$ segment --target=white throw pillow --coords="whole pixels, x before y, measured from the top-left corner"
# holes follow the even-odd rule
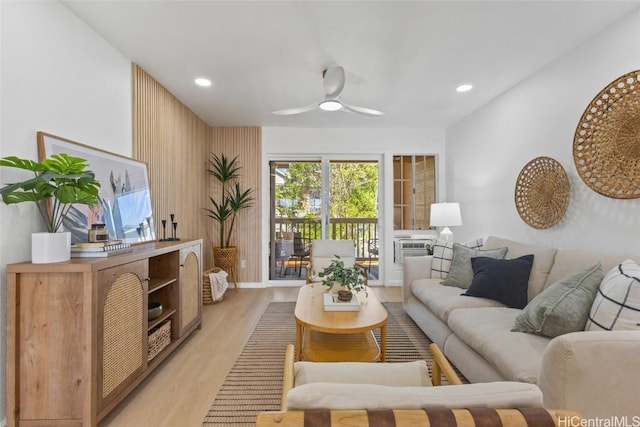
[[[394,386],[432,386],[427,363],[423,360],[419,361],[388,363],[333,362],[329,363],[299,361],[294,363],[295,375],[295,387],[311,383],[345,383],[368,384],[374,382],[379,385]]]
[[[432,269],[431,278],[439,278],[444,279],[448,275],[453,257],[453,243],[438,239],[433,246],[433,256],[431,269]],[[483,245],[483,239],[481,238],[461,244],[467,247],[474,249],[480,249]]]
[[[293,388],[286,395],[287,410],[301,410],[327,408],[334,410],[354,410],[383,408],[404,409],[419,409],[430,406],[436,406],[446,408],[464,408],[482,406],[496,408],[543,407],[542,393],[536,385],[519,382],[492,382],[483,383],[429,387],[395,387],[372,384],[356,384],[312,383]]]
[[[585,326],[585,330],[590,331],[615,330],[640,330],[640,266],[632,260],[626,260],[609,271],[601,282],[590,312],[589,318]]]

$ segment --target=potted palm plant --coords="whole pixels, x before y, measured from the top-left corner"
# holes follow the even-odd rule
[[[205,208],[209,217],[218,223],[219,244],[213,248],[214,254],[214,266],[225,269],[236,266],[237,259],[237,248],[231,244],[232,234],[238,212],[243,209],[251,207],[253,200],[251,188],[243,191],[237,179],[241,168],[238,164],[238,155],[230,160],[223,154],[219,155],[214,154],[209,161],[210,168],[206,171],[219,182],[221,187],[218,199],[210,196],[211,208]]]
[[[0,194],[5,204],[13,204],[25,202],[34,202],[47,227],[47,233],[32,233],[32,263],[45,263],[66,261],[70,259],[70,232],[58,232],[65,218],[74,204],[94,205],[98,203],[98,195],[100,184],[95,178],[95,174],[87,169],[89,165],[85,159],[75,157],[62,153],[50,157],[40,162],[10,156],[0,159],[0,166],[22,169],[32,172],[32,177],[20,182],[8,184],[0,189]]]
[[[322,279],[322,284],[332,290],[335,285],[339,285],[338,294],[338,299],[342,301],[351,301],[354,292],[365,291],[364,279],[361,268],[357,266],[349,267],[345,267],[344,261],[336,254],[334,259],[332,259],[330,265],[317,275]]]

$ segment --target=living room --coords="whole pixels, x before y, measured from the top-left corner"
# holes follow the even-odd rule
[[[623,74],[638,69],[640,46],[640,12],[637,2],[615,2],[619,8],[607,14],[609,20],[581,40],[574,40],[563,55],[538,65],[537,69],[483,106],[448,127],[375,128],[360,120],[361,127],[298,128],[294,126],[260,127],[255,123],[237,123],[233,125],[203,124],[205,144],[199,144],[193,174],[203,179],[206,159],[211,151],[224,149],[228,135],[247,131],[249,136],[237,146],[229,145],[229,150],[240,150],[257,143],[260,148],[248,164],[242,156],[244,170],[261,170],[250,184],[259,189],[262,201],[268,197],[264,160],[270,156],[315,153],[320,145],[326,154],[353,154],[354,150],[386,160],[396,153],[426,153],[438,155],[438,199],[461,202],[464,225],[454,228],[455,241],[465,241],[481,236],[496,235],[543,246],[604,249],[626,253],[640,253],[640,233],[638,226],[639,199],[623,200],[604,197],[587,188],[575,170],[572,147],[576,127],[585,108],[600,90]],[[41,130],[98,148],[149,162],[134,144],[132,62],[60,2],[4,2],[0,3],[2,26],[2,121],[0,154],[37,159],[35,132]],[[568,173],[572,189],[567,214],[557,226],[543,231],[531,228],[520,219],[512,198],[517,175],[526,163],[537,156],[549,156],[558,160]],[[30,233],[42,230],[36,212],[26,206],[0,206],[2,225],[0,251],[2,266],[2,319],[6,317],[6,265],[30,259]],[[238,239],[247,260],[261,260],[238,272],[241,288],[266,286],[268,264],[264,257],[267,250],[267,203],[261,202],[253,213],[243,218]],[[202,213],[203,197],[188,201],[196,206],[191,208],[178,196],[182,188],[169,187],[170,194],[153,194],[163,201],[156,213],[158,220],[175,212],[180,223],[180,235],[204,238],[205,266],[212,266],[210,249],[213,239],[213,225]],[[5,402],[6,326],[1,327],[2,361],[0,395]],[[10,182],[16,176],[3,169],[1,182]],[[387,244],[383,257],[393,260],[393,248]],[[386,235],[392,235],[392,224],[384,223]],[[6,409],[3,404],[0,419],[6,419]],[[261,236],[260,244],[255,246],[255,235]],[[169,179],[179,183],[179,176]],[[549,4],[549,14],[555,5]]]

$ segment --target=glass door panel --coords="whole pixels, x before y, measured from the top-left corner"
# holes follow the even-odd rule
[[[370,279],[378,279],[378,188],[379,182],[378,161],[327,160],[319,161],[270,161],[271,177],[271,217],[270,280],[299,280],[305,278],[309,252],[309,242],[314,239],[348,239],[355,241],[357,258],[360,263],[371,267]]]
[[[270,280],[297,280],[304,279],[306,273],[305,268],[308,263],[310,240],[322,238],[322,188],[321,161],[274,161],[270,163],[271,179],[271,216],[270,257]]]
[[[379,242],[378,229],[378,184],[379,178],[377,161],[341,161],[331,160],[329,164],[329,239],[354,240],[356,248],[356,258],[364,265],[370,267],[370,277],[378,279],[378,246]]]

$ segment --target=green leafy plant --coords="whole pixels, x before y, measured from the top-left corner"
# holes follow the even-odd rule
[[[331,260],[331,262],[329,266],[323,269],[324,270],[317,275],[323,279],[321,283],[331,289],[335,283],[337,283],[347,290],[358,292],[365,290],[364,279],[362,269],[357,266],[349,267],[345,267],[344,263],[338,255],[333,255],[337,258]]]
[[[34,202],[47,226],[47,231],[51,233],[57,232],[74,204],[97,205],[100,182],[95,179],[95,173],[87,169],[89,165],[85,159],[62,153],[51,157],[40,162],[10,156],[0,159],[0,166],[16,168],[31,171],[34,177],[24,181],[5,185],[0,191],[1,199],[7,204],[13,204],[25,202]]]
[[[231,238],[237,214],[240,210],[251,207],[254,199],[252,196],[253,189],[249,189],[242,191],[240,185],[237,181],[241,167],[237,164],[238,155],[230,160],[223,154],[219,156],[214,154],[209,161],[210,168],[206,171],[215,178],[221,185],[221,191],[219,199],[209,197],[213,208],[205,208],[209,217],[213,219],[218,223],[219,231],[219,246],[223,248],[230,247]]]
[[[427,255],[433,255],[433,245],[428,243],[426,243],[425,246],[425,248]]]

